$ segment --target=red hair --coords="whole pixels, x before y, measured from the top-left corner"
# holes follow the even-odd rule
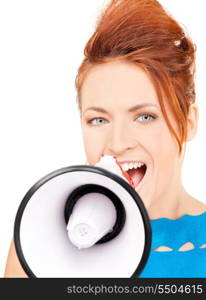
[[[94,64],[100,64],[120,60],[135,64],[143,69],[151,79],[156,91],[162,112],[169,129],[176,139],[179,145],[180,151],[182,150],[182,145],[187,136],[187,120],[190,104],[195,103],[195,86],[194,82],[195,64],[195,54],[196,48],[192,41],[185,33],[183,29],[163,7],[155,0],[112,0],[101,14],[97,22],[95,31],[87,43],[84,52],[85,57],[78,70],[75,82],[77,93],[77,100],[81,111],[81,87],[87,73]],[[176,133],[169,120],[165,107],[165,98],[169,105],[177,123],[180,132]]]

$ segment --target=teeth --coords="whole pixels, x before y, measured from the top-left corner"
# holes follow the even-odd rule
[[[132,169],[133,167],[133,163],[129,163],[129,169]]]
[[[129,163],[127,163],[121,164],[121,166],[124,171],[128,171],[130,169],[136,168],[134,169],[142,167],[144,164],[145,163],[139,162],[134,162],[136,163],[131,162]]]
[[[128,163],[124,163],[122,166],[122,168],[125,172],[126,171],[129,169],[129,164]]]

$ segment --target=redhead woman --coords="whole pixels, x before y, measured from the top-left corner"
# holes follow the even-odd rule
[[[206,224],[206,205],[196,199],[186,191],[182,183],[181,172],[187,142],[194,138],[197,130],[198,114],[198,109],[195,103],[195,86],[194,82],[195,62],[195,46],[183,29],[165,10],[157,0],[112,0],[100,16],[94,33],[89,40],[84,51],[85,57],[79,68],[76,79],[77,97],[80,114],[85,151],[88,165],[95,165],[103,155],[115,156],[135,184],[135,188],[144,203],[151,221],[152,231],[152,246],[149,258],[142,272],[139,277],[205,277],[206,271],[206,242],[204,229]],[[5,274],[8,277],[27,277],[17,259],[14,246],[12,241]]]

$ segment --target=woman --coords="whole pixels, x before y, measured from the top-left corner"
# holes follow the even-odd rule
[[[152,230],[152,249],[147,264],[139,277],[204,277],[206,266],[206,242],[203,230],[206,220],[206,205],[187,193],[182,184],[181,171],[187,141],[192,140],[197,130],[198,112],[195,100],[194,74],[195,70],[195,46],[180,26],[163,8],[156,0],[112,0],[99,19],[96,30],[88,42],[85,49],[85,57],[80,67],[76,78],[77,98],[80,111],[83,136],[86,155],[88,164],[95,165],[100,159],[102,155],[114,155],[135,183],[135,188],[144,202],[151,220]],[[6,269],[6,277],[20,277],[25,275],[20,266],[12,243]],[[140,162],[144,165],[137,167]]]

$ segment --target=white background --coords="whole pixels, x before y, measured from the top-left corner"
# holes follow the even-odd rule
[[[0,141],[1,148],[0,163],[1,184],[0,185],[0,276],[2,278],[10,242],[12,238],[14,221],[17,209],[23,197],[27,191],[35,182],[48,173],[54,170],[65,166],[84,163],[85,159],[78,112],[76,102],[76,94],[74,86],[74,81],[77,69],[83,57],[83,49],[88,39],[93,32],[97,16],[101,10],[108,1],[98,0],[34,0],[5,0],[0,2],[0,104],[0,126],[1,130]],[[180,23],[184,25],[197,46],[197,70],[196,77],[197,99],[200,109],[199,131],[194,141],[188,143],[183,172],[183,181],[186,188],[193,196],[206,203],[205,179],[204,172],[206,165],[206,140],[205,136],[206,120],[206,92],[205,88],[206,68],[205,64],[206,42],[204,31],[206,24],[204,1],[182,0],[162,0],[160,1]]]

